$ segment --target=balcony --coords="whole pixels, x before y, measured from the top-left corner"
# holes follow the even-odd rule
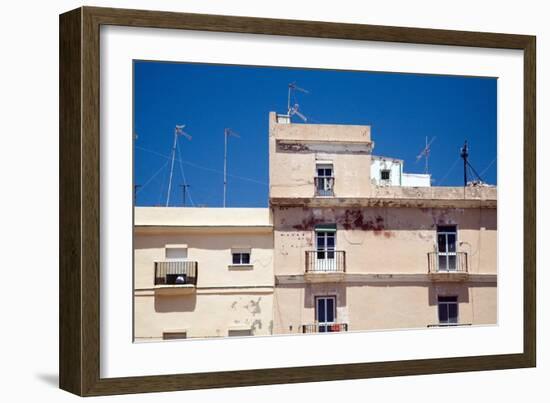
[[[329,282],[340,281],[344,279],[346,264],[346,258],[345,251],[329,250],[319,250],[315,251],[305,251],[305,279],[314,282]]]
[[[335,177],[314,177],[315,191],[315,197],[334,197],[334,185]]]
[[[302,333],[306,334],[317,333],[342,332],[348,332],[348,323],[317,323],[315,324],[310,324],[302,325]]]
[[[197,284],[198,270],[198,262],[194,261],[161,261],[155,262],[154,287],[156,292],[164,294],[185,294],[194,292]]]
[[[468,256],[466,252],[441,253],[439,252],[428,252],[428,276],[434,281],[440,281],[444,282],[455,281],[464,281],[468,279]]]

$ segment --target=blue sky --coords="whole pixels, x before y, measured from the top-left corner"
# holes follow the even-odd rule
[[[181,154],[176,156],[170,205],[182,205],[182,183],[188,184],[186,205],[221,206],[223,201],[223,174],[224,128],[229,127],[239,134],[240,138],[229,137],[227,207],[264,207],[268,205],[268,111],[286,112],[288,83],[293,82],[308,90],[309,94],[296,93],[296,101],[311,123],[353,124],[370,125],[372,138],[375,143],[374,154],[404,159],[406,172],[424,173],[424,162],[416,162],[416,157],[423,148],[425,137],[436,137],[431,149],[430,170],[435,186],[461,186],[463,182],[462,163],[459,159],[459,150],[465,139],[469,142],[471,164],[487,183],[496,184],[497,78],[487,78],[280,68],[134,61],[134,183],[139,185],[135,204],[143,206],[165,205],[175,124],[185,124],[192,141],[179,137],[178,147]]]

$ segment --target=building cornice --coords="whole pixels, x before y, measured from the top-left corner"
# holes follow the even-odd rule
[[[360,284],[375,284],[410,283],[435,283],[432,276],[426,273],[340,273],[337,283]],[[276,286],[310,283],[311,282],[331,282],[330,275],[328,276],[324,273],[315,274],[315,279],[304,274],[288,275],[275,275],[275,282]],[[467,274],[466,279],[462,278],[460,282],[467,283],[497,284],[497,275],[488,273]],[[327,281],[323,281],[323,276],[326,276]]]
[[[135,225],[134,227],[135,233],[139,234],[144,233],[174,233],[189,232],[202,233],[206,232],[215,233],[270,233],[274,230],[272,225],[261,225],[255,226],[249,225],[245,226],[231,225],[224,226],[220,225],[200,225],[202,226],[194,225],[190,226],[180,225],[165,225]]]
[[[295,207],[375,207],[416,208],[486,208],[497,209],[497,199],[465,199],[457,198],[441,199],[419,198],[403,198],[381,197],[317,197],[307,198],[285,197],[270,198],[270,206]]]

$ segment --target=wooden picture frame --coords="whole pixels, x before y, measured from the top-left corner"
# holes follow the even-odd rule
[[[534,36],[320,22],[130,10],[83,7],[60,15],[60,307],[60,388],[78,395],[85,396],[290,383],[426,374],[533,367],[536,363],[536,211],[536,150],[535,146],[536,80],[536,40]],[[181,29],[236,33],[245,33],[391,42],[524,50],[524,228],[523,353],[400,361],[185,374],[113,378],[100,378],[100,293],[99,260],[100,230],[99,113],[100,29],[102,25]]]

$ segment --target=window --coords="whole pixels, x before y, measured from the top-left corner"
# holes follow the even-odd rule
[[[383,181],[389,181],[390,179],[390,170],[388,169],[384,169],[380,171],[380,179]]]
[[[167,244],[169,245],[165,245],[165,258],[168,260],[182,260],[187,259],[188,255],[188,250],[187,245],[186,245]]]
[[[318,163],[316,166],[316,170],[315,187],[316,195],[321,196],[333,196],[334,179],[333,172],[333,165],[330,163]]]
[[[456,250],[457,232],[456,225],[437,226],[437,236],[438,258],[438,271],[457,271],[457,263],[456,261],[457,257]]]
[[[250,252],[233,252],[232,255],[232,264],[235,265],[249,265],[250,263]]]
[[[442,325],[449,325],[458,324],[458,296],[438,296],[438,311],[439,323]]]
[[[231,263],[228,265],[230,269],[252,269],[253,267],[251,260],[251,249],[250,245],[235,245],[231,247]]]
[[[182,339],[186,339],[187,337],[187,332],[183,331],[178,331],[180,332],[163,332],[163,340],[169,340]]]
[[[322,297],[316,297],[316,321],[318,325],[318,332],[331,332],[333,328],[331,325],[336,321],[336,296],[324,296]]]
[[[336,224],[325,224],[316,226],[315,231],[316,242],[315,257],[315,271],[335,271],[336,269],[335,249],[336,243]]]
[[[328,231],[320,230],[316,232],[316,243],[317,259],[334,259],[334,258],[336,231]]]
[[[250,329],[232,329],[228,330],[228,336],[231,337],[235,337],[252,336],[252,330]]]

